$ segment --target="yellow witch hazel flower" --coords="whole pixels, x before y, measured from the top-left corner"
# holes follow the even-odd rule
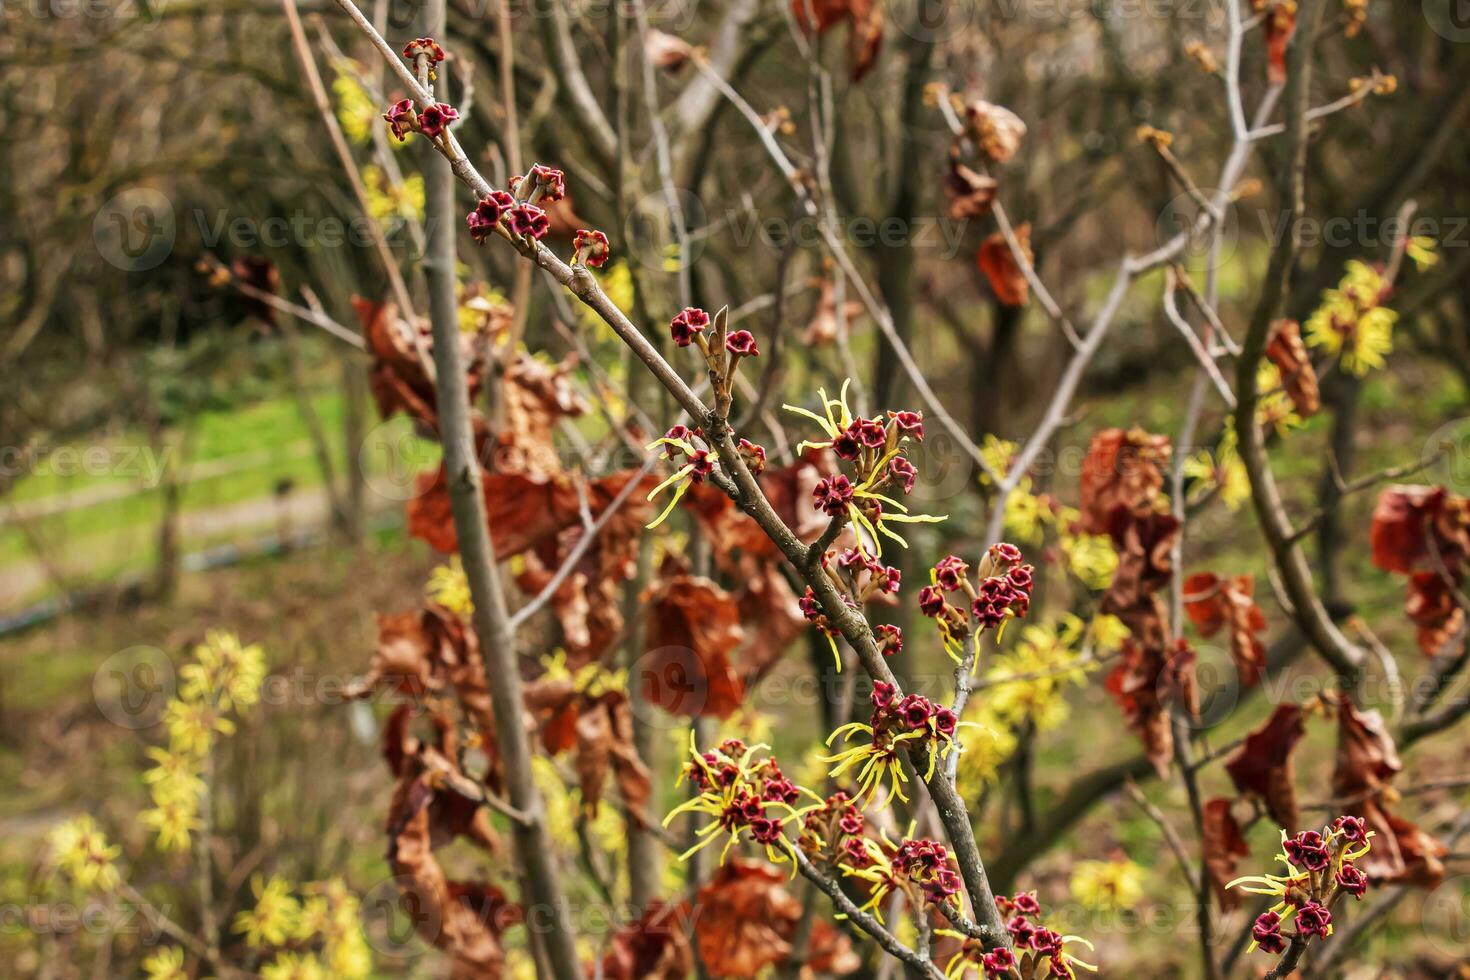
[[[1027,626],[1012,649],[998,656],[985,673],[986,705],[993,718],[1010,730],[1028,721],[1039,731],[1054,730],[1065,721],[1070,713],[1064,695],[1066,685],[1085,686],[1088,671],[1097,668],[1095,660],[1083,657],[1078,648],[1087,632],[1087,625],[1078,617],[1068,614],[1055,624]]]
[[[198,801],[169,800],[160,803],[154,808],[143,811],[139,816],[140,821],[157,835],[156,843],[159,849],[165,851],[185,851],[191,847],[191,835],[203,827],[198,814]]]
[[[834,519],[845,519],[853,524],[859,554],[866,557],[881,557],[883,536],[906,548],[908,543],[888,526],[894,524],[939,523],[946,517],[910,513],[906,505],[882,492],[892,484],[906,495],[911,492],[917,479],[917,470],[904,454],[907,440],[923,441],[924,427],[921,412],[888,410],[885,417],[864,418],[854,416],[846,400],[851,379],[844,381],[837,399],[830,398],[824,389],[817,389],[822,406],[821,414],[789,403],[782,408],[815,422],[827,438],[822,441],[803,440],[797,447],[798,453],[807,448],[829,449],[840,459],[853,465],[854,475],[838,473],[819,481],[813,492],[813,506]]]
[[[1426,236],[1414,236],[1409,239],[1405,247],[1407,256],[1414,262],[1417,271],[1422,272],[1438,264],[1440,257],[1437,250],[1439,245],[1433,238]]]
[[[235,931],[244,935],[249,946],[253,948],[284,945],[294,934],[298,917],[301,912],[301,902],[293,896],[290,882],[273,874],[268,880],[257,874],[252,880],[252,890],[256,897],[255,908],[237,913],[234,920]]]
[[[669,460],[682,458],[688,461],[678,466],[674,473],[653,489],[646,497],[650,501],[670,486],[674,486],[674,493],[665,509],[645,527],[651,530],[664,522],[691,485],[702,483],[711,473],[719,457],[717,452],[703,443],[702,439],[696,444],[700,433],[681,424],[673,427],[661,438],[649,444],[647,450],[661,449],[659,458]]]
[[[954,712],[919,694],[909,694],[899,699],[895,685],[877,681],[870,697],[874,708],[869,724],[854,722],[838,727],[827,740],[828,747],[839,738],[850,740],[853,735],[866,735],[869,741],[845,749],[823,760],[833,765],[828,775],[835,780],[855,771],[857,790],[853,798],[860,806],[871,803],[887,777],[893,794],[905,802],[909,799],[902,786],[909,781],[900,757],[902,750],[927,753],[927,767],[923,779],[931,778],[940,759],[963,749],[954,739],[960,724]]]
[[[1294,916],[1295,937],[1309,942],[1312,938],[1326,939],[1333,931],[1332,905],[1346,894],[1360,900],[1368,889],[1368,877],[1354,863],[1370,852],[1372,833],[1362,817],[1346,815],[1338,817],[1321,831],[1307,830],[1290,837],[1282,830],[1282,851],[1274,858],[1286,868],[1287,873],[1239,877],[1226,884],[1226,888],[1238,888],[1243,892],[1282,899],[1258,916],[1253,925],[1250,952],[1258,948],[1274,955],[1286,951],[1290,935],[1282,935],[1282,924]]]
[[[1345,274],[1337,288],[1324,291],[1321,304],[1306,322],[1306,341],[1309,346],[1320,348],[1339,358],[1342,368],[1357,377],[1364,377],[1370,370],[1385,367],[1385,356],[1392,350],[1394,325],[1398,314],[1381,304],[1388,290],[1379,270],[1359,260],[1347,262]]]
[[[272,962],[261,968],[261,980],[328,980],[329,975],[317,957],[311,953],[302,954],[286,951],[280,953]]]
[[[212,745],[215,734],[232,735],[235,729],[233,721],[223,716],[213,705],[200,702],[189,702],[175,698],[166,705],[163,720],[172,747],[175,752],[187,753],[203,757]]]
[[[54,828],[48,837],[52,858],[57,868],[82,889],[111,892],[118,886],[121,878],[114,862],[121,854],[121,847],[111,844],[89,815],[81,815]]]
[[[1182,466],[1183,475],[1192,482],[1186,499],[1191,504],[1197,503],[1212,493],[1218,493],[1222,502],[1231,512],[1236,511],[1250,499],[1250,488],[1248,476],[1238,451],[1238,441],[1232,420],[1227,419],[1225,429],[1215,451],[1202,450],[1186,458]]]
[[[188,975],[184,968],[185,957],[184,950],[178,947],[165,947],[155,951],[143,960],[142,965],[144,976],[149,980],[188,980]]]
[[[473,603],[466,576],[460,557],[455,555],[448,564],[436,566],[431,573],[426,591],[432,601],[463,618],[467,618],[473,614]]]
[[[242,646],[236,634],[220,631],[210,631],[205,641],[194,650],[195,662],[184,665],[181,669],[180,697],[183,701],[205,703],[226,711],[242,709],[258,702],[267,667],[263,650],[259,645]]]
[[[425,207],[425,189],[422,175],[414,174],[404,177],[400,184],[393,184],[383,170],[375,165],[364,166],[362,173],[369,214],[382,228],[389,229],[402,219],[422,220]]]
[[[1144,871],[1138,864],[1126,859],[1079,861],[1073,868],[1070,879],[1071,896],[1083,906],[1096,909],[1124,909],[1136,906],[1143,896]]]
[[[338,73],[332,84],[333,93],[336,98],[336,114],[344,132],[350,141],[359,145],[367,142],[381,117],[381,109],[351,74],[358,66],[351,61],[343,60],[333,66]]]
[[[1278,436],[1284,436],[1292,430],[1300,427],[1304,423],[1283,385],[1279,369],[1271,362],[1262,362],[1257,371],[1257,389],[1261,393],[1257,403],[1255,417],[1259,428],[1274,430]]]
[[[749,746],[737,739],[727,740],[714,749],[700,753],[691,731],[689,746],[691,761],[684,765],[679,782],[688,779],[700,793],[668,813],[663,822],[665,827],[682,813],[698,813],[714,818],[696,832],[699,842],[678,857],[681,862],[727,834],[720,863],[745,832],[749,839],[765,847],[768,859],[774,864],[790,859],[794,876],[797,866],[794,846],[783,830],[785,825],[824,803],[821,797],[787,779],[772,756],[757,757],[770,748],[762,744]],[[794,805],[804,794],[817,802],[798,811]]]

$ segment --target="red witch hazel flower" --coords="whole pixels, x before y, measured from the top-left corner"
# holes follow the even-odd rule
[[[704,444],[700,430],[677,424],[661,438],[649,444],[646,449],[651,451],[662,446],[660,458],[670,460],[681,458],[686,460],[673,474],[653,489],[646,497],[650,501],[661,492],[671,486],[676,487],[673,497],[657,518],[646,526],[649,530],[655,528],[665,520],[691,485],[703,483],[713,470],[714,463],[718,460],[718,452]]]
[[[777,864],[790,858],[795,874],[795,848],[785,833],[785,825],[826,804],[825,800],[787,780],[773,757],[756,758],[770,747],[763,745],[747,746],[739,740],[728,740],[715,749],[700,753],[691,731],[690,744],[691,761],[683,767],[680,784],[687,778],[700,793],[668,813],[663,822],[664,826],[683,813],[701,813],[713,819],[697,831],[698,843],[678,857],[681,862],[728,833],[720,863],[743,835],[766,848],[768,859]],[[799,810],[792,805],[805,793],[817,803]]]
[[[459,113],[454,107],[444,103],[436,103],[425,108],[418,118],[418,130],[432,140],[438,140],[447,133],[447,127],[459,119]]]
[[[610,248],[607,236],[599,230],[577,229],[574,240],[573,266],[579,262],[593,268],[600,268],[607,262],[610,255]]]
[[[764,447],[754,443],[742,437],[738,441],[737,447],[748,468],[753,475],[758,475],[765,469],[767,461],[767,453]]]
[[[421,37],[410,41],[403,50],[403,57],[408,61],[413,62],[421,55],[427,56],[431,66],[444,61],[446,56],[441,46],[431,38]]]
[[[867,900],[860,910],[872,913],[878,921],[883,922],[883,910],[889,894],[901,892],[914,908],[922,907],[927,902],[937,905],[950,904],[961,887],[959,875],[952,867],[947,849],[941,842],[925,839],[906,839],[895,845],[884,832],[880,841],[867,837],[853,839],[847,856],[852,859],[839,865],[845,877],[866,883],[869,889]]]
[[[502,190],[494,190],[480,199],[474,210],[467,215],[467,223],[471,234],[477,243],[483,244],[494,231],[502,215],[516,204],[510,194]]]
[[[750,331],[741,329],[729,333],[726,338],[726,349],[733,355],[744,357],[756,357],[759,353],[754,338]]]
[[[799,843],[803,851],[817,859],[835,860],[844,854],[848,844],[861,846],[856,839],[862,837],[866,820],[846,793],[839,791],[829,796],[821,806],[809,808],[804,813]]]
[[[823,441],[802,441],[796,451],[809,447],[830,450],[840,459],[853,464],[853,475],[839,473],[820,482],[814,495],[814,506],[834,519],[850,521],[860,550],[881,558],[883,536],[906,548],[908,544],[889,525],[907,523],[938,523],[945,517],[909,514],[908,507],[882,492],[892,485],[898,485],[906,495],[913,487],[917,473],[904,456],[909,439],[922,440],[923,426],[918,412],[889,412],[887,418],[855,418],[847,403],[848,381],[844,383],[838,398],[830,399],[824,389],[817,390],[823,410],[819,413],[788,404],[782,407],[816,422],[827,438]]]
[[[799,607],[805,619],[812,624],[827,638],[833,654],[837,673],[842,671],[842,658],[836,642],[836,629],[825,614],[811,587],[807,586],[804,594],[798,601]],[[845,595],[841,597],[845,603],[851,606],[853,601]]]
[[[506,215],[507,226],[512,233],[527,238],[538,240],[549,231],[549,218],[542,209],[534,205],[522,203],[512,208]]]
[[[1009,619],[1023,617],[1028,611],[1034,571],[1030,564],[1021,564],[1022,555],[1019,549],[1009,543],[999,543],[989,548],[976,571],[978,584],[970,580],[968,564],[953,554],[940,560],[931,571],[931,586],[920,592],[920,610],[925,615],[937,620],[946,651],[958,663],[962,663],[966,640],[972,638],[977,645],[981,635],[988,629],[1002,629]],[[944,593],[962,592],[969,601],[969,616],[948,601]]]
[[[899,699],[895,686],[878,680],[874,685],[871,698],[874,709],[869,723],[854,722],[838,727],[827,740],[828,747],[839,738],[847,740],[858,734],[868,735],[868,742],[850,747],[820,760],[834,765],[828,775],[835,780],[855,770],[857,783],[856,801],[872,803],[887,774],[897,798],[907,801],[902,784],[909,781],[900,761],[900,750],[923,751],[928,757],[928,768],[923,778],[931,779],[940,758],[962,749],[953,739],[959,726],[973,724],[959,721],[951,709],[937,705],[922,695],[911,694]]]
[[[1260,949],[1271,954],[1283,954],[1291,941],[1309,942],[1312,938],[1325,939],[1332,934],[1333,917],[1329,908],[1345,894],[1360,900],[1368,887],[1368,878],[1355,863],[1370,851],[1373,834],[1360,817],[1342,816],[1320,831],[1307,830],[1290,837],[1282,831],[1282,851],[1275,858],[1286,867],[1288,873],[1240,877],[1228,883],[1227,888],[1239,887],[1247,893],[1277,897],[1282,900],[1257,917],[1252,927],[1251,950]],[[1289,919],[1295,932],[1282,931]]]
[[[1041,909],[1034,892],[997,897],[996,904],[1002,913],[1009,916],[1006,926],[1015,950],[1001,947],[989,952],[976,940],[951,930],[936,930],[936,934],[961,941],[961,948],[946,965],[945,978],[959,980],[977,969],[987,978],[1038,977],[1074,978],[1077,967],[1095,973],[1097,966],[1080,959],[1067,950],[1073,943],[1093,950],[1093,944],[1080,936],[1060,934],[1041,923]]]
[[[510,183],[510,189],[527,202],[534,204],[544,201],[550,203],[558,201],[565,197],[565,176],[562,170],[537,164],[523,177],[513,178]]]
[[[383,117],[388,123],[393,136],[400,141],[404,141],[408,133],[417,131],[419,123],[414,104],[411,99],[402,99],[390,107]]]
[[[676,344],[681,347],[687,347],[710,324],[710,318],[707,312],[700,308],[687,307],[674,317],[670,324],[671,335]]]

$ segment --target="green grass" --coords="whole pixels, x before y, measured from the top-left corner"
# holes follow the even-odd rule
[[[124,432],[108,438],[70,445],[17,485],[4,503],[16,507],[51,499],[78,498],[79,507],[31,520],[29,529],[53,554],[86,557],[83,577],[94,581],[149,567],[155,559],[157,526],[162,514],[163,496],[156,479],[160,462],[202,472],[182,490],[181,514],[196,514],[272,497],[277,487],[289,480],[293,494],[311,493],[323,487],[323,476],[301,408],[291,395],[277,395],[251,404],[200,412],[188,433],[172,432],[163,453],[154,452],[141,432]],[[369,477],[382,475],[390,461],[383,452],[349,452],[342,437],[344,404],[340,391],[319,384],[311,402],[327,440],[334,474],[341,485],[349,466],[367,465]],[[415,467],[433,465],[438,449],[414,436],[406,419],[387,423],[387,442]],[[0,529],[0,568],[36,559],[28,533],[14,524]],[[190,550],[238,537],[238,529],[189,539],[184,544]],[[87,504],[87,494],[117,492],[120,496]],[[269,526],[275,518],[267,512],[258,526]],[[393,502],[369,498],[369,507]]]

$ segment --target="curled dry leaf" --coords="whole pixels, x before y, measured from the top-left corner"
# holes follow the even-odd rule
[[[1304,714],[1300,704],[1284,703],[1277,707],[1265,724],[1248,735],[1244,743],[1226,763],[1225,767],[1237,789],[1262,801],[1271,817],[1288,832],[1294,832],[1299,823],[1299,811],[1296,795],[1293,753],[1305,733]]]
[[[1242,901],[1242,894],[1236,890],[1226,889],[1225,885],[1236,877],[1239,861],[1250,854],[1238,823],[1231,811],[1231,801],[1225,797],[1207,801],[1202,810],[1201,845],[1205,871],[1221,906],[1226,911],[1238,907]]]
[[[1014,113],[1003,107],[981,100],[977,100],[968,104],[965,111],[968,127],[982,153],[991,161],[1001,164],[1009,162],[1018,150],[1027,130],[1025,123]]]
[[[626,691],[609,691],[580,705],[576,726],[576,754],[575,763],[583,805],[592,813],[596,813],[609,773],[614,777],[634,825],[647,826],[646,807],[652,791],[651,774],[638,755],[634,742],[632,713]]]
[[[1442,487],[1395,485],[1382,490],[1371,519],[1370,540],[1373,563],[1380,569],[1407,574],[1423,568],[1433,568],[1430,540],[1450,573],[1461,573],[1470,561],[1470,499],[1453,495]]]
[[[570,376],[577,363],[574,355],[554,366],[523,352],[516,355],[504,372],[500,392],[505,424],[496,434],[494,456],[487,468],[496,473],[517,473],[538,476],[553,476],[564,471],[554,440],[554,430],[563,419],[581,417],[587,410],[587,404],[571,384]]]
[[[615,689],[596,692],[578,689],[570,676],[543,677],[526,685],[524,699],[527,715],[538,725],[543,746],[551,756],[575,749],[575,763],[583,805],[591,815],[596,815],[609,774],[613,776],[633,820],[641,826],[645,821],[645,809],[652,789],[650,773],[638,755],[633,740],[631,708],[625,691]]]
[[[1121,506],[1131,511],[1143,508],[1152,508],[1164,483],[1164,468],[1169,462],[1171,451],[1168,437],[1136,429],[1109,428],[1093,435],[1080,475],[1079,500],[1081,530],[1094,534],[1108,534],[1113,524],[1115,509]]]
[[[688,937],[690,926],[690,907],[687,901],[671,904],[654,901],[640,918],[621,927],[614,935],[602,961],[601,974],[606,980],[682,980],[694,974],[693,956]]]
[[[1408,583],[1405,602],[1405,613],[1417,627],[1417,642],[1424,655],[1430,657],[1437,656],[1445,650],[1446,645],[1459,636],[1464,628],[1466,620],[1466,611],[1460,604],[1449,581],[1437,571],[1414,572]]]
[[[443,781],[426,769],[415,772],[413,766],[406,766],[391,803],[388,824],[390,866],[405,904],[411,909],[415,928],[421,938],[443,951],[450,960],[450,977],[459,980],[503,976],[505,955],[500,937],[506,927],[522,921],[521,908],[509,902],[501,891],[487,884],[450,881],[433,852],[456,835],[444,826],[444,796],[452,791],[435,786]]]
[[[1118,564],[1112,581],[1102,600],[1104,610],[1120,617],[1138,635],[1142,633],[1140,618],[1155,615],[1153,599],[1173,579],[1172,547],[1179,530],[1179,521],[1171,514],[1145,509],[1130,510],[1120,505],[1116,507],[1106,528],[1118,557]]]
[[[457,615],[431,602],[422,611],[378,615],[378,642],[368,674],[347,688],[347,697],[361,698],[383,690],[392,690],[418,703],[430,700],[445,702],[452,696],[477,730],[477,736],[493,758],[494,718],[476,635]]]
[[[708,579],[680,573],[663,576],[649,592],[644,657],[639,676],[630,681],[642,684],[645,699],[673,714],[725,717],[734,712],[744,699],[745,686],[729,657],[745,639],[737,603],[731,595]]]
[[[1316,374],[1301,337],[1299,324],[1296,320],[1284,319],[1273,323],[1267,342],[1266,355],[1278,369],[1284,388],[1298,415],[1307,419],[1320,410],[1320,396]]]
[[[958,148],[951,149],[949,167],[943,184],[947,205],[947,215],[951,221],[961,221],[973,218],[983,218],[991,212],[998,190],[998,183],[995,179],[977,172],[960,162]]]
[[[1025,306],[1029,297],[1029,286],[1026,277],[1004,237],[999,231],[987,237],[980,246],[976,254],[976,265],[986,277],[998,301],[1003,305],[1014,308]],[[1030,222],[1017,226],[1013,232],[1028,265],[1034,260],[1030,245]]]
[[[1128,726],[1141,740],[1147,757],[1161,776],[1167,774],[1173,754],[1174,741],[1167,703],[1171,687],[1177,687],[1179,682],[1169,676],[1171,666],[1161,647],[1141,643],[1131,637],[1123,643],[1119,660],[1106,680],[1106,688],[1122,708]]]
[[[512,473],[483,473],[482,486],[488,525],[497,558],[504,559],[541,545],[582,520],[573,476],[544,477]],[[415,496],[406,506],[409,533],[444,554],[458,551],[444,469],[442,465],[436,470],[418,475]],[[586,493],[589,513],[596,519],[637,471],[627,469],[589,482]],[[631,499],[623,507],[636,507]]]
[[[1225,580],[1207,571],[1190,576],[1183,585],[1185,611],[1202,637],[1209,637],[1228,627],[1230,650],[1241,684],[1248,688],[1258,683],[1265,667],[1265,649],[1261,636],[1267,625],[1264,615],[1253,599],[1254,580],[1249,574]]]
[[[397,413],[408,415],[422,435],[436,435],[438,423],[435,386],[420,356],[421,349],[427,357],[433,348],[427,325],[416,328],[399,319],[396,306],[390,302],[374,303],[355,297],[352,303],[359,317],[368,351],[372,357],[369,382],[380,416],[385,419]],[[475,399],[484,376],[488,354],[488,333],[481,331],[461,335],[462,354],[471,401]]]
[[[835,282],[826,278],[820,285],[820,295],[816,309],[804,332],[803,343],[807,346],[821,346],[832,342],[838,337],[839,321]],[[866,310],[861,302],[849,299],[842,304],[842,313],[848,330],[852,329],[858,319],[866,315]]]
[[[852,82],[860,82],[875,64],[883,41],[883,12],[877,0],[791,0],[791,11],[799,28],[809,36],[813,33],[812,22],[815,21],[815,33],[821,34],[844,22],[849,25],[849,66]]]
[[[552,595],[552,607],[560,625],[570,667],[577,667],[601,656],[624,629],[620,589],[635,571],[637,542],[653,512],[653,505],[645,498],[659,478],[651,473],[638,478],[637,471],[627,470],[596,481],[589,503],[596,503],[595,513],[599,515],[635,476],[640,481],[616,513],[612,515],[571,572]],[[527,595],[537,595],[548,584],[586,532],[579,521],[525,553],[524,565],[514,580]]]
[[[765,863],[735,858],[725,863],[698,892],[695,936],[701,961],[712,976],[754,978],[770,968],[782,965],[791,955],[792,941],[802,917],[802,905],[786,887],[786,876]],[[862,964],[845,937],[819,917],[812,923],[804,965],[815,973],[841,975],[853,972]]]
[[[1397,799],[1390,784],[1403,768],[1395,745],[1381,714],[1377,710],[1361,711],[1345,695],[1335,699],[1338,721],[1338,743],[1333,776],[1333,795],[1344,802],[1343,811],[1361,816],[1378,836],[1374,838],[1372,851],[1358,863],[1373,880],[1433,887],[1443,879],[1445,871],[1441,858],[1448,852],[1444,844],[1426,831],[1388,810],[1388,805]]]
[[[656,68],[673,73],[679,72],[694,55],[694,48],[682,39],[673,35],[651,28],[647,33],[645,44],[645,55]]]

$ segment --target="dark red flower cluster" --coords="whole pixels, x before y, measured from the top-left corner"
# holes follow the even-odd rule
[[[445,134],[449,125],[458,120],[459,116],[457,109],[445,103],[439,102],[425,108],[418,116],[418,132],[435,141]]]
[[[1291,864],[1295,867],[1314,872],[1320,871],[1328,865],[1330,857],[1326,842],[1318,831],[1307,830],[1283,841],[1283,849]]]
[[[600,268],[607,262],[610,255],[610,247],[607,235],[599,230],[579,229],[575,232],[574,241],[573,265],[580,260],[583,265],[594,268]]]
[[[692,429],[681,424],[674,426],[666,432],[664,438],[683,441],[694,447],[693,453],[689,455],[689,462],[694,465],[688,479],[694,484],[702,484],[713,470],[714,462],[710,449],[697,447],[693,441],[696,436],[702,439],[702,430],[697,427]],[[665,452],[669,459],[686,454],[677,444],[663,443]]]
[[[1263,951],[1273,954],[1279,954],[1285,951],[1287,943],[1280,930],[1282,922],[1280,915],[1273,911],[1268,911],[1259,915],[1252,926],[1252,938]]]
[[[892,624],[879,624],[875,629],[878,646],[880,651],[886,658],[902,652],[903,646],[903,635],[900,627]]]
[[[944,845],[938,841],[925,839],[902,841],[897,850],[892,863],[912,882],[918,885],[929,899],[937,904],[947,903],[959,891],[961,884],[959,876],[949,865],[949,855]]]
[[[407,98],[394,103],[382,117],[389,123],[390,130],[396,139],[403,141],[409,132],[418,132],[432,139],[437,139],[445,133],[448,126],[460,118],[457,109],[445,103],[436,103],[425,108],[421,113],[417,111],[413,101]]]
[[[737,357],[754,357],[759,355],[755,340],[750,331],[741,329],[731,332],[726,337],[726,350]]]
[[[526,199],[534,203],[542,200],[551,203],[561,200],[566,196],[564,172],[559,169],[535,164],[524,178],[530,188],[526,195]],[[512,189],[519,193],[521,189],[521,181],[512,181]]]
[[[837,565],[852,577],[852,592],[860,603],[865,601],[875,593],[894,595],[900,590],[901,570],[894,566],[886,566],[876,558],[855,548],[847,548],[837,556]]]
[[[506,216],[507,227],[513,234],[538,240],[546,235],[550,226],[549,217],[544,210],[533,204],[521,203],[511,209]]]
[[[850,479],[841,473],[819,480],[813,491],[814,507],[832,517],[837,517],[846,513],[847,507],[854,497],[855,489]]]
[[[838,791],[828,796],[822,806],[811,809],[803,816],[801,846],[809,855],[826,854],[846,859],[851,863],[853,856],[849,851],[861,852],[866,859],[862,836],[866,821],[847,793]]]
[[[870,722],[873,732],[874,743],[878,744],[889,736],[907,731],[926,731],[932,736],[951,738],[956,730],[958,719],[954,712],[948,708],[937,705],[925,696],[912,693],[898,699],[896,686],[877,680],[871,694],[874,709]]]
[[[1003,913],[1012,915],[1006,925],[1016,951],[1034,953],[1034,958],[1027,961],[1033,963],[1041,959],[1049,959],[1050,976],[1068,978],[1076,976],[1063,951],[1064,941],[1062,935],[1040,924],[1041,909],[1034,892],[1021,892],[1007,898],[997,898],[997,905]],[[1007,976],[1006,972],[1015,961],[997,957],[993,968],[988,959],[984,962],[988,976]]]
[[[681,347],[688,347],[706,326],[710,324],[710,318],[707,312],[700,308],[686,307],[671,320],[670,327],[671,335],[676,344]]]
[[[426,55],[432,63],[436,64],[445,61],[445,54],[441,46],[431,38],[421,37],[409,42],[403,50],[403,57],[410,62],[414,61],[419,55]]]
[[[997,627],[1010,617],[1023,618],[1029,609],[1030,594],[1034,583],[1032,565],[1020,564],[1021,552],[1013,545],[1002,543],[992,546],[988,551],[981,571],[990,572],[979,584],[972,599],[971,612],[978,622],[981,630]]]
[[[475,241],[482,244],[493,233],[503,214],[515,206],[515,200],[508,192],[501,190],[494,190],[477,201],[476,208],[467,215],[467,223],[471,234]]]
[[[739,439],[737,447],[748,468],[752,474],[758,475],[765,469],[767,462],[767,453],[764,447],[754,443],[743,437]]]

